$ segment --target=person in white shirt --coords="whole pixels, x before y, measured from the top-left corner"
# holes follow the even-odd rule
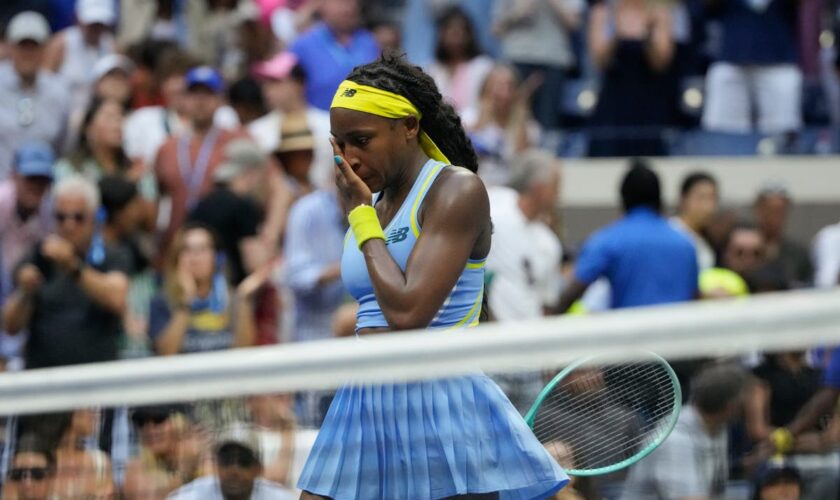
[[[748,374],[740,367],[732,363],[706,367],[691,380],[691,402],[683,408],[673,431],[667,439],[645,459],[632,466],[622,492],[621,500],[665,500],[710,499],[723,498],[729,471],[727,454],[728,438],[728,426],[737,418],[743,405],[745,388],[748,383]]]
[[[719,194],[717,182],[714,177],[705,172],[692,172],[683,179],[680,191],[680,199],[677,214],[670,219],[674,227],[682,231],[691,238],[697,253],[698,268],[700,272],[715,266],[715,253],[703,234],[717,211],[719,203]]]
[[[529,150],[517,157],[511,168],[511,178],[507,187],[493,187],[488,190],[493,228],[491,251],[487,260],[488,287],[487,294],[491,314],[499,321],[516,321],[543,317],[545,306],[555,303],[559,296],[562,247],[558,237],[545,222],[551,218],[557,206],[560,177],[560,164],[550,152],[543,150]],[[541,387],[541,380],[538,374],[523,374],[496,378],[511,401],[522,412],[533,402]]]
[[[814,277],[814,283],[816,287],[825,288],[840,286],[840,221],[838,223],[826,226],[818,232],[814,239],[812,249],[812,258],[815,266]]]
[[[181,487],[167,497],[171,500],[293,500],[298,497],[295,493],[279,484],[260,477],[263,471],[260,455],[260,443],[258,435],[246,424],[235,424],[222,433],[217,442],[215,453],[215,475],[201,477]]]
[[[303,115],[315,140],[315,144],[312,167],[309,174],[311,182],[318,188],[330,188],[335,183],[334,172],[333,151],[329,141],[331,135],[329,113],[309,105],[306,99],[305,89],[307,77],[296,56],[290,52],[282,52],[271,59],[258,64],[253,72],[261,80],[267,104],[272,111],[248,125],[248,132],[266,153],[273,154],[277,149],[281,141],[283,121],[290,115]]]

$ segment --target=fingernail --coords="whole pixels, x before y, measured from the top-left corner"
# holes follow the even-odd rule
[[[341,157],[337,155],[335,155],[334,158],[334,160],[337,166],[342,164],[342,160],[343,161]]]

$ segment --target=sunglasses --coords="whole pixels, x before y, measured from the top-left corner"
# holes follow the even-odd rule
[[[735,248],[735,252],[736,256],[741,257],[746,257],[761,258],[765,255],[763,249],[757,248],[739,247],[741,248]]]
[[[25,478],[29,478],[36,481],[40,481],[45,479],[49,469],[41,467],[42,468],[16,468],[9,471],[8,476],[11,481],[20,481]]]
[[[71,219],[78,224],[84,222],[87,218],[87,214],[78,212],[74,213],[56,212],[54,214],[55,219],[59,224],[63,224],[66,220]]]
[[[147,424],[152,423],[155,425],[160,425],[165,422],[169,419],[169,415],[163,414],[158,415],[146,415],[140,416],[136,415],[132,417],[132,421],[136,427],[141,428],[145,427]]]

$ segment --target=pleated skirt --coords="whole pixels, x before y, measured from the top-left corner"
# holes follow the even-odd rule
[[[338,500],[356,499],[375,500],[432,500],[456,495],[499,492],[501,499],[541,499],[551,496],[568,482],[568,477],[537,440],[520,415],[495,383],[483,374],[405,384],[347,386],[337,392],[298,482],[299,489]]]

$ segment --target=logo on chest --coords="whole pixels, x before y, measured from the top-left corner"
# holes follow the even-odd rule
[[[386,241],[386,245],[398,243],[403,241],[407,238],[409,231],[409,227],[401,227],[399,228],[395,228],[389,231],[387,235]]]

